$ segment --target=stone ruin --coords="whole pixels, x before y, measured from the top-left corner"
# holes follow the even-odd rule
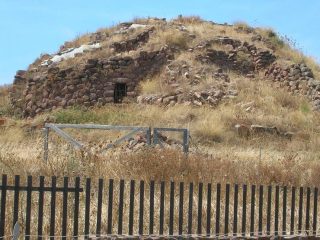
[[[90,142],[86,147],[87,152],[96,156],[104,157],[110,154],[120,152],[124,152],[129,153],[143,151],[151,147],[147,142],[147,136],[144,134],[136,134],[134,136],[119,144],[111,150],[106,150],[106,147],[112,142],[106,142],[102,141],[96,142]],[[182,150],[183,146],[182,141],[176,139],[162,134],[158,132],[158,139],[160,140],[161,144],[151,146],[155,149],[159,149],[162,148],[169,149]]]
[[[43,112],[53,110],[59,107],[63,107],[72,106],[76,104],[85,106],[102,105],[109,103],[114,103],[121,102],[124,96],[132,97],[136,96],[136,88],[140,80],[149,73],[153,73],[159,70],[163,64],[165,64],[170,53],[165,47],[160,50],[151,52],[141,52],[136,58],[128,57],[112,57],[108,59],[88,59],[86,64],[74,67],[63,69],[53,66],[48,68],[44,74],[40,74],[30,78],[26,71],[18,71],[14,81],[11,97],[12,104],[23,112],[23,117],[33,117],[37,114]]]
[[[109,38],[105,32],[98,32],[90,35],[90,43],[74,49],[71,42],[66,42],[55,56],[44,55],[29,67],[28,71],[17,71],[10,95],[11,102],[16,112],[25,117],[33,117],[38,114],[56,109],[77,105],[89,107],[122,102],[125,97],[134,98],[141,104],[156,104],[168,106],[179,104],[198,106],[206,105],[215,106],[225,99],[237,97],[237,91],[230,81],[228,74],[230,70],[250,78],[254,78],[256,73],[266,69],[265,75],[276,83],[279,87],[283,87],[294,93],[298,93],[306,96],[313,102],[315,110],[320,110],[320,81],[314,80],[312,71],[304,64],[296,64],[285,67],[279,65],[272,50],[258,48],[253,44],[224,36],[216,37],[202,42],[198,42],[186,50],[191,53],[196,61],[204,66],[215,66],[210,69],[203,67],[199,69],[176,60],[174,55],[181,50],[173,46],[164,45],[156,50],[144,50],[143,46],[148,43],[150,37],[156,30],[155,26],[131,23],[121,23],[119,29],[113,34],[127,34],[125,40],[109,44],[114,56],[102,58],[85,58],[71,66],[61,66],[57,63],[68,58],[81,56],[88,51],[102,50],[100,42]],[[172,92],[165,94],[139,95],[137,87],[140,81],[157,73],[161,73]],[[201,80],[211,75],[217,82],[206,89],[197,89]],[[180,86],[179,78],[188,83],[191,89],[187,91]],[[177,29],[185,34],[189,32],[186,27],[179,25]],[[189,33],[190,38],[195,39],[197,37]],[[167,24],[163,20],[161,24]],[[134,32],[139,28],[138,33]]]
[[[193,67],[183,62],[175,61],[168,63],[165,72],[169,80],[168,83],[175,90],[170,93],[164,94],[151,94],[138,96],[137,102],[141,104],[152,104],[169,106],[173,106],[176,104],[180,104],[198,106],[206,105],[213,106],[217,106],[222,100],[235,98],[239,93],[230,82],[230,78],[226,72],[230,70],[243,74],[249,78],[253,78],[256,72],[269,66],[275,61],[276,57],[269,51],[256,48],[256,46],[227,37],[217,37],[209,41],[203,42],[188,50],[195,53],[196,59],[200,62],[208,65],[213,64],[219,67],[215,70],[204,69],[194,72]],[[211,74],[217,82],[207,89],[199,90],[195,89],[188,91],[183,90],[176,79],[182,76],[185,81],[194,86],[198,85],[202,79]],[[215,50],[212,44],[216,44],[231,48],[233,50]],[[244,60],[238,57],[244,53]]]
[[[247,42],[243,42],[226,37],[220,37],[204,43],[206,50],[204,54],[200,54],[196,57],[201,61],[207,63],[212,63],[216,64],[224,69],[230,69],[239,72],[243,74],[250,74],[258,70],[265,68],[274,62],[276,58],[269,50],[265,50],[259,49],[254,45]],[[227,45],[232,47],[232,50],[228,51],[218,50],[210,47],[212,44]],[[197,48],[202,47],[202,44]]]
[[[320,80],[315,80],[311,69],[304,64],[305,63],[299,64],[293,64],[289,66],[284,67],[279,65],[278,63],[274,63],[266,70],[265,75],[273,81],[277,87],[285,88],[287,90],[295,94],[299,94],[307,97],[313,104],[314,110],[320,111]]]
[[[137,34],[137,36],[130,38],[127,40],[119,42],[114,42],[111,46],[115,51],[116,52],[122,52],[134,50],[138,48],[140,44],[146,43],[149,39],[150,32],[151,33],[154,29],[153,27],[146,30],[141,33]]]
[[[66,42],[60,49],[59,53],[49,59],[47,54],[41,58],[47,59],[36,61],[28,71],[17,71],[11,91],[10,96],[11,102],[17,112],[22,113],[23,117],[33,117],[37,114],[53,110],[57,108],[65,108],[69,106],[82,105],[87,107],[96,105],[101,106],[108,103],[121,103],[125,97],[132,98],[137,95],[137,87],[139,83],[145,76],[154,74],[159,71],[169,58],[172,58],[172,54],[169,48],[165,46],[157,50],[151,51],[138,51],[133,55],[119,56],[115,53],[126,52],[137,49],[147,42],[150,34],[154,29],[153,27],[149,28],[145,25],[135,24],[122,25],[120,34],[125,33],[131,29],[140,28],[146,28],[145,30],[124,41],[111,43],[110,48],[115,52],[114,56],[107,58],[88,58],[84,63],[83,59],[80,63],[65,67],[59,67],[58,62],[70,58],[74,58],[100,47],[98,40],[105,39],[107,36],[100,34],[93,34],[90,38],[96,39],[93,43],[75,48],[70,48],[70,43]]]

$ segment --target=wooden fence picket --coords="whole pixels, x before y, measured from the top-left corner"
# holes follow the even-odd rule
[[[25,239],[30,239],[36,236],[38,240],[48,238],[53,239],[58,236],[63,239],[100,237],[104,235],[145,235],[180,236],[198,235],[234,237],[265,236],[284,236],[300,234],[311,236],[317,236],[318,198],[318,188],[306,187],[300,187],[227,184],[226,185],[207,183],[166,182],[126,180],[83,179],[66,177],[60,178],[54,176],[50,179],[43,176],[36,178],[28,175],[24,184],[20,175],[12,176],[2,175],[0,186],[0,238],[7,236],[10,230],[18,224]],[[69,229],[71,224],[74,229]],[[44,217],[47,213],[48,219]]]

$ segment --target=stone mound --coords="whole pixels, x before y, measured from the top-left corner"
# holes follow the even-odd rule
[[[314,75],[310,68],[304,64],[295,64],[287,66],[280,65],[274,52],[274,47],[270,47],[270,42],[260,35],[252,27],[248,32],[235,26],[218,24],[211,22],[202,22],[216,27],[232,28],[239,34],[247,34],[251,37],[245,40],[227,36],[225,30],[220,30],[221,36],[207,36],[203,37],[194,33],[189,25],[174,20],[169,22],[164,19],[147,19],[145,23],[135,22],[122,23],[112,29],[99,31],[74,42],[65,42],[57,54],[50,55],[46,54],[42,56],[29,66],[28,70],[21,70],[17,71],[10,94],[11,102],[16,112],[20,112],[23,117],[33,117],[38,114],[60,108],[65,108],[78,105],[87,107],[103,105],[113,103],[122,103],[126,98],[135,100],[140,104],[157,104],[167,106],[182,104],[197,106],[207,105],[217,106],[221,101],[237,97],[237,92],[230,80],[230,73],[243,75],[248,78],[253,78],[261,72],[265,72],[266,77],[273,80],[277,86],[285,88],[294,93],[305,95],[313,102],[315,110],[320,110],[320,81],[314,79]],[[165,93],[141,94],[139,85],[141,81],[151,78],[158,74],[170,90]],[[215,80],[209,87],[202,82],[209,77]],[[181,60],[183,54],[189,57],[188,61]]]

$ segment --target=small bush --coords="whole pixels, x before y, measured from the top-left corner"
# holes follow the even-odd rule
[[[240,21],[238,21],[234,23],[235,30],[239,32],[252,33],[254,30],[254,28],[250,27],[246,22]]]
[[[300,110],[301,112],[306,114],[309,113],[310,113],[311,109],[310,108],[310,104],[307,102],[303,102],[300,106]]]
[[[265,32],[265,36],[268,42],[271,46],[270,47],[274,49],[280,49],[284,47],[285,45],[285,41],[272,29],[266,29]]]
[[[198,24],[203,22],[204,21],[200,18],[202,17],[196,16],[185,16],[179,15],[176,19],[172,20],[182,24]]]
[[[171,47],[176,47],[182,49],[187,49],[188,47],[188,40],[186,35],[182,33],[175,31],[169,31],[164,34],[164,39],[166,44]]]
[[[277,103],[281,106],[285,108],[292,109],[298,109],[299,107],[299,99],[296,97],[289,94],[284,94],[281,92],[276,92],[275,91],[274,96],[276,100],[275,104],[277,104]]]

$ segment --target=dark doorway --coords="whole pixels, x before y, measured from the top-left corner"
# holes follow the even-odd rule
[[[125,83],[117,83],[115,84],[114,93],[114,103],[121,103],[123,99],[127,94],[127,87]]]

